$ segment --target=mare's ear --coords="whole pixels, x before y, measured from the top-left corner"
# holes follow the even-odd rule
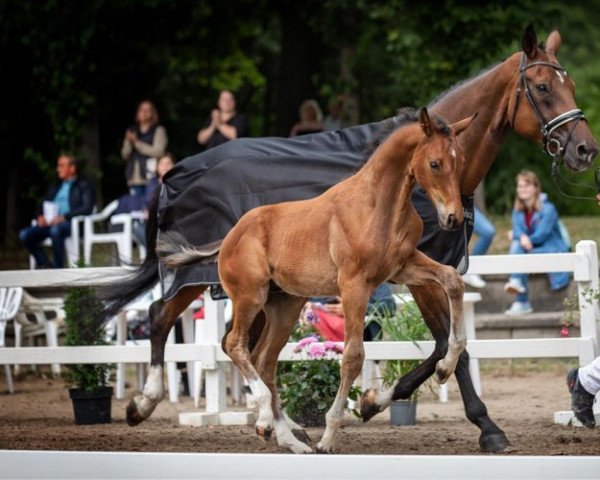
[[[419,117],[419,121],[422,129],[427,136],[431,136],[433,134],[434,130],[432,123],[427,110],[424,106],[420,111]]]
[[[548,38],[546,42],[546,52],[549,54],[553,54],[555,55],[558,51],[561,45],[561,37],[558,31],[556,30],[549,34]]]
[[[537,36],[531,23],[525,29],[522,36],[522,47],[523,51],[527,56],[531,60],[536,57],[537,53]]]
[[[454,132],[456,136],[460,135],[461,133],[469,127],[477,115],[478,114],[477,112],[471,116],[459,121],[455,123],[450,126]]]

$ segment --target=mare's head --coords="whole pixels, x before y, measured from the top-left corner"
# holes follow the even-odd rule
[[[463,207],[461,199],[459,182],[464,162],[464,156],[455,138],[469,126],[475,115],[449,126],[441,117],[428,113],[427,108],[422,108],[419,115],[419,123],[424,134],[415,149],[410,166],[410,172],[427,193],[438,212],[438,220],[441,227],[448,230],[452,230],[458,228],[464,219]]]
[[[556,31],[551,32],[544,45],[539,45],[533,28],[530,24],[525,30],[522,37],[522,54],[517,89],[510,102],[509,108],[513,129],[522,136],[542,143],[546,151],[553,156],[563,157],[567,167],[576,171],[584,170],[591,166],[599,148],[582,114],[575,102],[575,83],[558,62],[556,56],[561,44],[560,34]]]

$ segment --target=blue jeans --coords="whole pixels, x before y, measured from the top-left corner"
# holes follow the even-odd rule
[[[64,268],[65,250],[64,242],[71,234],[71,221],[65,221],[55,225],[45,227],[37,226],[33,226],[22,229],[19,233],[19,237],[21,241],[34,258],[38,267],[47,267]],[[49,261],[42,247],[41,243],[48,237],[51,237],[54,261],[53,264]]]
[[[570,281],[570,277],[569,272],[551,272],[547,274],[549,281],[551,290],[560,290],[568,285]],[[529,251],[526,251],[520,244],[518,239],[512,241],[509,250],[509,254],[543,253],[557,253],[555,248],[550,248],[547,246],[543,245],[536,247]],[[525,293],[517,294],[516,301],[523,302],[528,302],[528,275],[523,273],[515,273],[509,277],[518,281],[525,287]]]
[[[495,228],[486,216],[479,210],[475,207],[474,212],[474,229],[473,231],[478,237],[477,241],[474,246],[471,255],[485,255],[489,248],[496,233]]]

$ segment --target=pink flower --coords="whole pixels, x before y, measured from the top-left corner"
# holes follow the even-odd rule
[[[309,356],[313,359],[317,359],[322,358],[325,354],[325,348],[323,344],[316,344],[311,346],[309,352]]]
[[[564,325],[560,331],[561,338],[562,337],[568,337],[570,333],[568,327],[568,326]]]
[[[337,354],[342,354],[343,352],[343,347],[334,342],[330,341],[326,341],[324,344],[324,347],[326,351],[331,351]]]
[[[316,337],[314,336],[310,336],[304,338],[299,341],[297,345],[293,350],[294,353],[297,353],[301,351],[306,346],[318,341]]]

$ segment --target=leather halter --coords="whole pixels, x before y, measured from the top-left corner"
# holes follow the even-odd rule
[[[560,193],[568,197],[580,199],[596,199],[592,197],[571,196],[562,191],[558,183],[557,175],[560,175],[559,170],[560,163],[563,161],[563,155],[577,124],[586,117],[580,109],[573,109],[563,113],[550,120],[546,121],[543,115],[535,101],[525,74],[526,70],[535,66],[544,66],[562,72],[566,75],[566,71],[561,65],[543,61],[533,62],[529,64],[526,63],[527,57],[523,52],[519,69],[520,78],[516,93],[516,99],[511,122],[514,129],[515,120],[520,98],[521,92],[524,91],[527,99],[533,111],[540,123],[540,127],[542,135],[542,149],[552,157],[552,177]],[[572,121],[574,122],[568,133],[566,141],[563,146],[558,138],[552,137],[552,133],[558,128]],[[595,172],[595,177],[596,191],[600,193],[600,166]],[[562,177],[564,180],[573,185],[594,188],[589,185],[572,183]]]

